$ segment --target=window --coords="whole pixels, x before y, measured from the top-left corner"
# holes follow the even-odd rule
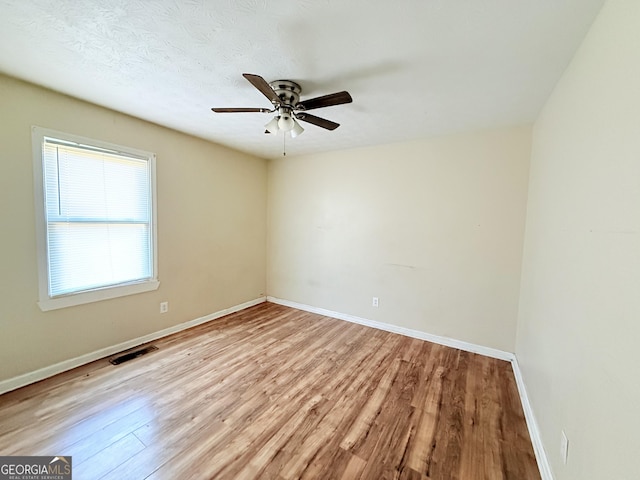
[[[151,153],[79,137],[33,126],[34,170],[39,271],[40,309],[48,310],[158,289],[155,240],[155,156]]]

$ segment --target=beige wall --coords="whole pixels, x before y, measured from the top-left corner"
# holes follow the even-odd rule
[[[0,75],[0,220],[2,227],[0,244],[0,381],[87,353],[123,342],[251,300],[265,294],[266,194],[266,161],[89,104]],[[36,305],[38,298],[31,134],[32,124],[154,152],[157,162],[159,277],[161,284],[157,291],[43,313]],[[170,312],[159,315],[159,301],[170,301]]]
[[[638,350],[640,330],[640,3],[636,0],[613,0],[606,4],[535,124],[521,299],[516,351],[556,480],[612,479],[627,480],[640,478],[640,375]],[[561,429],[565,429],[569,439],[569,459],[565,466],[559,457]]]
[[[508,351],[514,350],[530,150],[530,127],[522,127],[271,161],[269,169],[268,293],[275,297]],[[372,308],[372,296],[380,297],[380,307]]]

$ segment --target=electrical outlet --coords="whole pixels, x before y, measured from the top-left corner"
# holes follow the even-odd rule
[[[377,297],[373,297],[372,302],[372,306],[374,307],[378,307],[379,305],[379,298]]]
[[[169,305],[167,301],[160,303],[160,313],[164,313],[168,312],[169,308]]]
[[[561,449],[560,451],[563,462],[565,464],[567,463],[568,451],[568,439],[563,429],[561,432]]]

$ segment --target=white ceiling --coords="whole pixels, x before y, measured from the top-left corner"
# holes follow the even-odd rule
[[[282,136],[265,135],[263,126],[271,117],[266,114],[213,114],[211,107],[270,107],[269,101],[240,74],[255,73],[269,81],[288,78],[301,84],[303,99],[347,89],[355,102],[316,110],[311,113],[341,123],[341,127],[332,132],[304,123],[305,132],[296,139],[286,139],[288,156],[401,141],[450,133],[533,122],[602,5],[602,0],[347,0],[0,0],[0,71],[67,94],[265,158],[282,156]]]

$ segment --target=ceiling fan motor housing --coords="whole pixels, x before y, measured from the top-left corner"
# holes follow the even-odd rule
[[[281,107],[287,107],[290,109],[294,109],[299,102],[299,96],[301,92],[301,87],[295,82],[288,80],[276,80],[269,84],[279,98]]]

